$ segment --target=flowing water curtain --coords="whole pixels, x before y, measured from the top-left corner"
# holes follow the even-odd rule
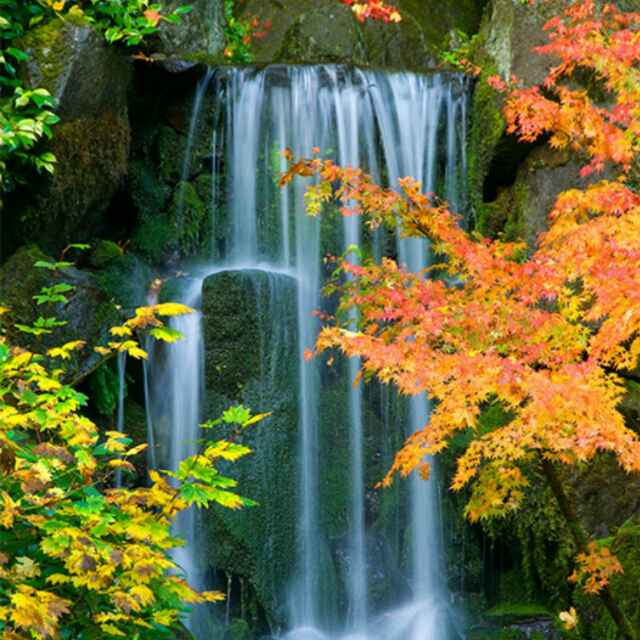
[[[391,607],[390,599],[367,603],[373,577],[367,549],[372,543],[365,487],[382,468],[374,469],[365,448],[375,435],[372,422],[382,425],[386,415],[389,430],[412,431],[429,417],[427,399],[418,399],[408,407],[378,406],[376,417],[369,389],[349,388],[358,362],[335,369],[343,377],[338,381],[326,374],[322,364],[304,362],[304,350],[312,347],[320,324],[312,312],[322,304],[320,289],[326,271],[321,258],[327,253],[338,254],[354,242],[380,254],[398,252],[416,270],[428,264],[428,247],[399,242],[362,228],[359,218],[316,220],[305,215],[303,180],[278,190],[278,176],[284,165],[279,150],[288,146],[296,156],[307,156],[315,146],[338,161],[367,168],[373,175],[390,183],[407,174],[420,178],[426,189],[436,189],[462,206],[466,96],[464,82],[456,76],[371,72],[324,65],[311,67],[230,68],[215,70],[212,85],[223,104],[217,115],[194,112],[194,119],[210,116],[217,119],[212,141],[213,185],[212,251],[205,273],[223,269],[258,269],[289,274],[297,281],[296,297],[298,381],[298,467],[297,550],[294,570],[280,578],[290,583],[288,626],[335,634],[348,629],[379,639],[382,627],[373,620],[382,607]],[[391,543],[394,571],[405,571],[414,589],[404,595],[405,605],[386,617],[385,638],[410,638],[407,630],[426,623],[434,629],[433,640],[444,640],[438,604],[447,598],[441,568],[442,548],[435,540],[439,538],[437,496],[428,483],[411,484],[410,532],[405,555],[399,541]],[[327,490],[328,472],[341,474],[342,490],[350,499],[339,509],[350,525],[339,537],[326,518],[336,513]],[[345,410],[339,415],[340,425],[328,425],[326,398],[338,389]],[[340,447],[346,447],[346,464],[332,470],[325,457],[340,454],[331,438],[340,426]],[[397,541],[397,514],[381,528]],[[158,429],[158,444],[171,442],[170,429]],[[195,382],[181,391],[186,394],[203,384]],[[216,167],[227,167],[226,176],[215,176]],[[408,567],[401,568],[403,554],[409,558]]]

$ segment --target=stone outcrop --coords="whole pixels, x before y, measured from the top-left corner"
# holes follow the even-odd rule
[[[559,0],[532,5],[506,0],[494,0],[486,9],[478,36],[473,49],[473,57],[483,70],[472,99],[469,153],[469,193],[473,216],[480,231],[490,236],[506,230],[507,236],[512,237],[522,231],[532,241],[543,226],[549,202],[548,196],[523,204],[523,187],[530,187],[531,193],[537,193],[540,181],[545,179],[549,172],[534,179],[532,174],[540,169],[545,152],[528,161],[528,165],[519,171],[519,166],[532,148],[517,145],[515,138],[507,135],[501,112],[502,102],[500,96],[485,83],[488,77],[497,74],[506,79],[516,74],[526,85],[540,83],[553,60],[535,53],[533,49],[545,42],[544,26],[548,19],[564,6]],[[568,159],[550,158],[549,170],[565,165],[567,170],[561,172],[564,178],[573,179],[575,172],[569,169]],[[564,182],[554,178],[559,183],[557,192],[563,189]],[[516,176],[520,180],[515,188]],[[500,224],[495,224],[496,214]]]
[[[224,46],[223,21],[223,0],[193,0],[189,3],[192,8],[191,12],[183,17],[179,24],[161,23],[159,52],[166,60],[164,64],[165,68],[170,71],[180,72],[196,64],[193,59],[204,55],[213,56],[222,50]],[[164,13],[168,13],[180,6],[185,6],[183,0],[163,0]]]
[[[370,21],[364,25],[355,20],[350,9],[334,0],[271,0],[267,3],[260,0],[247,0],[238,3],[240,16],[249,19],[254,16],[270,21],[272,25],[267,36],[254,44],[256,63],[341,63],[420,70],[432,68],[437,59],[437,51],[444,46],[451,30],[457,29],[474,34],[479,22],[482,4],[467,0],[461,2],[422,0],[400,0],[395,3],[404,17],[400,24],[378,24]]]
[[[34,182],[28,194],[20,193],[9,202],[9,209],[21,212],[9,219],[8,231],[14,237],[38,242],[46,249],[56,252],[67,243],[87,240],[94,233],[113,196],[122,185],[127,172],[130,141],[127,95],[130,77],[130,64],[117,48],[108,45],[102,36],[85,24],[54,19],[28,32],[19,45],[31,56],[20,71],[26,86],[45,88],[56,98],[61,121],[55,128],[50,150],[57,156],[55,174]]]
[[[285,612],[278,609],[286,604],[286,589],[295,559],[296,491],[298,429],[296,297],[298,284],[290,277],[253,270],[221,272],[208,277],[204,282],[202,304],[205,343],[206,417],[215,417],[231,403],[242,402],[254,412],[272,412],[272,416],[238,436],[255,454],[235,464],[231,471],[238,479],[242,494],[260,503],[260,507],[239,512],[213,509],[207,521],[211,543],[211,565],[219,572],[230,572],[246,582],[257,605],[265,611],[270,622],[275,623]],[[215,438],[228,435],[217,432]]]

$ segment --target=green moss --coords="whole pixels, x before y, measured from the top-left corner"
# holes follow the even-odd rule
[[[182,256],[189,256],[195,254],[201,249],[206,231],[204,223],[207,219],[205,205],[200,198],[194,185],[189,182],[179,182],[175,189],[169,211],[169,220],[172,230],[172,240]]]
[[[505,624],[511,624],[519,622],[523,620],[529,620],[533,618],[552,618],[553,614],[543,605],[536,603],[502,603],[490,609],[483,614],[486,618],[499,621]]]
[[[159,264],[163,262],[165,257],[175,246],[172,227],[166,215],[158,214],[155,216],[144,220],[136,230],[131,241],[131,247],[147,261],[151,264]]]
[[[205,280],[203,288],[203,310],[208,320],[206,327],[212,337],[208,344],[206,356],[207,387],[230,399],[236,400],[241,398],[245,386],[260,373],[260,350],[255,348],[261,341],[256,320],[260,301],[247,298],[247,287],[251,281],[250,276],[246,279],[235,272],[225,272]]]
[[[501,190],[496,200],[489,203],[479,203],[477,207],[476,227],[479,232],[485,236],[493,238],[500,238],[506,241],[515,241],[522,240],[526,234],[525,219],[528,201],[530,196],[529,190],[524,181],[518,180],[513,186]]]
[[[397,4],[403,15],[409,17],[417,22],[425,36],[426,42],[430,44],[431,53],[436,53],[441,47],[446,45],[450,32],[455,29],[471,34],[476,33],[479,24],[483,6],[487,3],[483,0],[460,0],[454,3],[446,2],[425,2],[425,0],[400,0]]]
[[[125,308],[131,309],[144,304],[148,286],[153,276],[150,268],[135,255],[129,253],[110,262],[108,266],[99,272],[97,278],[99,286],[115,303]]]
[[[8,260],[6,264],[0,269],[0,299],[3,305],[8,307],[17,321],[28,324],[36,319],[38,310],[35,301],[31,298],[43,287],[51,284],[47,270],[34,268],[36,262],[42,260],[46,261],[50,259],[35,244],[23,248]]]
[[[534,640],[534,638],[529,638],[525,632],[518,629],[505,629],[496,628],[492,629],[473,630],[466,636],[468,640]]]
[[[37,236],[42,238],[47,248],[55,252],[70,242],[78,242],[89,238],[109,203],[114,191],[122,180],[127,170],[129,147],[129,125],[127,120],[111,112],[107,112],[97,117],[74,120],[57,125],[51,149],[58,159],[55,174],[46,180],[30,205],[25,208],[23,219],[26,237]]]
[[[251,448],[255,453],[228,470],[238,481],[244,494],[260,503],[260,507],[236,513],[214,510],[207,516],[208,537],[211,541],[211,562],[217,569],[243,576],[271,620],[282,615],[277,603],[284,602],[295,559],[295,526],[296,492],[290,489],[295,484],[297,443],[298,403],[296,394],[297,358],[295,352],[295,283],[292,279],[255,272],[222,272],[206,279],[203,288],[203,303],[205,348],[206,416],[216,416],[231,403],[240,401],[255,412],[272,411],[272,416],[254,428],[232,436]],[[213,437],[225,437],[225,432],[219,431]],[[276,308],[278,321],[274,322]]]
[[[34,61],[30,64],[37,66],[39,78],[38,85],[46,89],[55,96],[60,81],[64,74],[65,67],[73,56],[73,40],[69,34],[69,26],[58,18],[50,20],[27,32],[25,36],[18,41],[18,46],[27,51],[32,57]]]
[[[248,624],[245,620],[237,619],[231,620],[231,622],[227,630],[227,635],[230,640],[252,640],[254,636]]]
[[[168,183],[175,183],[181,178],[184,150],[186,143],[185,139],[177,133],[177,131],[171,127],[164,126],[160,128],[157,135],[156,142],[158,161],[158,166],[161,178]]]
[[[157,168],[150,163],[139,160],[131,161],[128,176],[128,192],[138,213],[139,219],[145,222],[165,211],[172,190],[158,177]]]
[[[475,212],[479,228],[488,223],[482,219],[487,217],[487,213],[483,209],[483,186],[498,143],[505,131],[505,122],[501,112],[501,100],[499,94],[487,84],[487,79],[496,73],[496,68],[490,63],[486,63],[490,66],[485,66],[481,75],[476,84],[472,101],[470,139],[468,153],[468,184],[470,205]]]
[[[90,391],[90,399],[97,412],[104,416],[112,417],[117,409],[117,405],[119,392],[119,386],[118,375],[112,362],[106,362],[93,372],[89,378],[88,382]]]

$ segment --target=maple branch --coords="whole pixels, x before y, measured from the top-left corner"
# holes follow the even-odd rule
[[[589,536],[585,530],[578,516],[574,506],[565,492],[562,482],[553,464],[550,460],[541,457],[541,465],[543,473],[555,497],[561,512],[569,528],[577,548],[580,553],[588,554]],[[624,640],[638,640],[637,636],[624,613],[623,613],[608,586],[604,586],[597,594],[614,621]]]

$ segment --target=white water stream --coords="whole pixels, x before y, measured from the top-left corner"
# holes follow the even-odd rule
[[[315,146],[344,165],[361,166],[390,185],[408,174],[421,181],[425,191],[438,191],[456,207],[462,208],[466,103],[464,84],[460,77],[365,71],[334,66],[276,67],[263,69],[223,69],[209,75],[197,91],[187,150],[192,150],[198,119],[206,117],[203,98],[211,76],[216,92],[224,85],[224,123],[213,132],[213,158],[221,151],[225,159],[228,227],[224,256],[206,265],[193,281],[183,301],[199,308],[203,278],[216,271],[253,270],[290,274],[297,283],[297,322],[299,449],[298,497],[296,567],[289,589],[287,640],[342,638],[369,640],[449,640],[436,474],[429,482],[411,479],[405,572],[411,593],[389,611],[373,611],[369,601],[370,576],[377,559],[368,554],[365,473],[365,395],[360,387],[349,387],[359,368],[358,360],[349,361],[345,383],[348,431],[343,440],[349,448],[350,479],[348,552],[346,574],[340,577],[345,586],[347,609],[337,614],[321,550],[326,548],[326,535],[321,526],[323,509],[320,488],[323,470],[319,441],[319,417],[322,381],[318,362],[304,362],[304,350],[312,347],[320,325],[312,312],[320,306],[323,273],[321,243],[324,237],[320,221],[304,215],[304,181],[298,180],[277,192],[273,179],[286,166],[278,152],[288,146],[296,157],[307,156]],[[159,462],[173,467],[196,449],[203,389],[203,345],[201,315],[197,313],[174,322],[187,338],[166,350],[162,358],[154,356],[149,396],[150,412],[161,454]],[[203,586],[205,561],[199,555],[197,515],[189,512],[178,522],[176,530],[188,543],[175,558],[196,586]],[[429,264],[429,249],[425,241],[397,240],[398,259],[416,272]],[[429,405],[426,396],[409,399],[405,425],[391,425],[409,434],[428,423]],[[364,242],[361,219],[352,216],[332,224],[342,224],[341,249]],[[206,619],[190,621],[198,640],[207,640]],[[219,194],[213,192],[212,212],[217,215]],[[186,157],[184,175],[190,174]]]

